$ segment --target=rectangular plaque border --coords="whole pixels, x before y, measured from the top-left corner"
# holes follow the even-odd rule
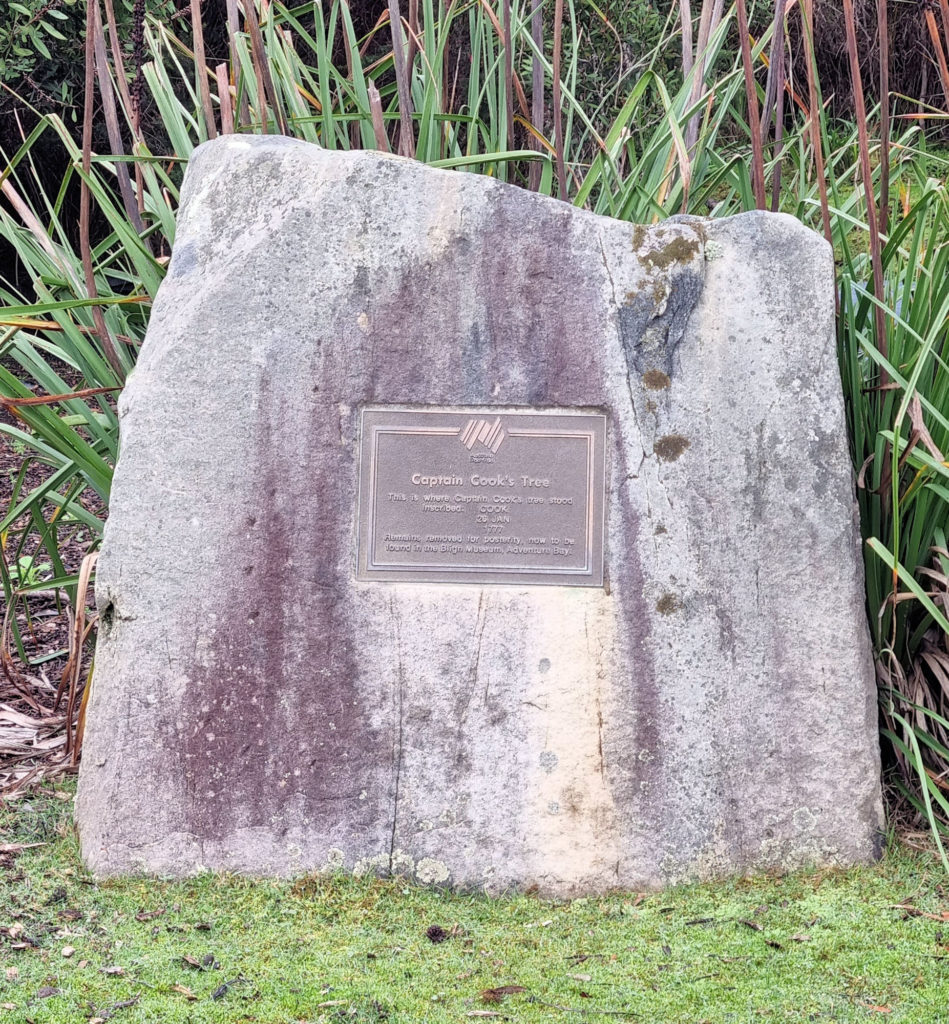
[[[601,555],[605,561],[606,537],[606,454],[609,417],[603,409],[592,407],[454,406],[423,406],[371,403],[360,407],[360,422],[356,517],[356,577],[359,582],[432,583],[465,585],[558,585],[602,588],[605,584],[605,565],[594,565],[598,536]],[[374,561],[375,534],[374,517],[378,467],[376,445],[379,434],[404,434],[457,436],[458,428],[415,426],[374,428],[369,448],[370,462],[368,468],[363,466],[362,457],[366,442],[366,413],[536,416],[598,418],[602,421],[603,450],[600,467],[595,464],[597,429],[507,429],[508,436],[575,437],[586,441],[586,462],[585,559],[582,567],[445,565],[428,563],[379,563]],[[596,483],[598,475],[602,476],[604,490],[599,519],[596,515]],[[476,580],[449,578],[459,574],[478,575]],[[363,497],[369,513],[363,518]],[[364,478],[368,478],[368,487],[364,490]],[[574,577],[565,582],[562,577]]]

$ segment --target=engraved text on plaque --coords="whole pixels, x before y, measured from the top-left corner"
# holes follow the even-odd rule
[[[445,408],[365,407],[362,414],[358,522],[358,579],[371,580],[602,586],[605,500],[605,414],[580,410],[524,410],[504,408]]]

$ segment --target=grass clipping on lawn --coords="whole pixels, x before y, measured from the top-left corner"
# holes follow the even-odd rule
[[[524,1022],[613,1018],[662,1024],[770,1020],[785,1022],[886,1020],[945,1024],[949,949],[949,889],[937,858],[893,844],[879,866],[682,887],[659,894],[621,893],[558,903],[523,894],[494,898],[415,887],[402,880],[311,875],[289,882],[207,874],[179,883],[134,878],[97,884],[81,867],[70,818],[72,787],[39,790],[26,799],[0,806],[0,1021],[35,1024],[261,1022],[268,1024],[446,1021],[492,1018]]]

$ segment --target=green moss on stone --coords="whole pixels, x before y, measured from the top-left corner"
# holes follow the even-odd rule
[[[682,435],[678,434],[669,434],[658,439],[653,449],[660,460],[669,462],[677,460],[690,445],[690,441]]]
[[[669,388],[671,384],[671,379],[667,373],[657,369],[650,369],[642,377],[644,387],[649,390],[656,391],[663,390]]]

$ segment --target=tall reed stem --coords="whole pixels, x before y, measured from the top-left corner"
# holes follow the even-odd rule
[[[566,201],[568,199],[564,149],[561,74],[563,7],[563,0],[556,0],[555,7],[553,33],[553,93],[552,97],[555,134],[555,156],[560,198]]]
[[[91,169],[93,105],[94,101],[95,47],[97,22],[101,27],[101,18],[97,0],[87,0],[83,125],[82,136],[82,157],[83,177],[80,194],[79,240],[87,297],[94,300],[97,295],[92,259],[90,236],[91,199],[88,181]],[[101,309],[98,305],[93,305],[92,312],[97,334],[107,360],[120,381],[124,381],[124,368],[113,343]]]
[[[865,102],[858,56],[853,0],[843,0],[848,50],[858,135],[859,155],[867,212],[874,293],[880,304],[885,301],[879,223],[872,174]],[[884,311],[878,303],[874,308],[876,328],[876,346],[883,356],[887,356],[887,342]],[[881,371],[881,387],[889,382],[885,371]]]
[[[887,0],[877,0],[879,51],[879,87],[881,112],[880,127],[881,143],[880,162],[880,181],[879,232],[886,234],[888,226],[889,204],[890,149],[890,137],[891,131],[890,118],[889,77],[889,52]]]
[[[748,22],[745,0],[737,0],[737,10],[740,42],[746,92],[748,120],[752,149],[752,185],[757,207],[760,211],[766,208],[763,153],[757,92],[754,79]]]

